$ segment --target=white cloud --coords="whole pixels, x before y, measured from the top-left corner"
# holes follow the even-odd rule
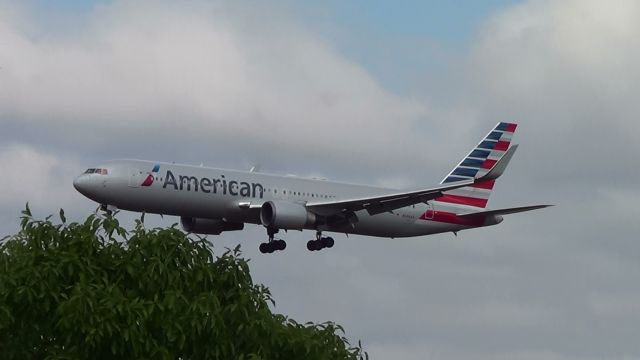
[[[570,94],[557,94],[562,97],[579,94],[583,91],[591,91],[606,97],[619,95],[616,90],[625,87],[640,75],[629,71],[635,67],[635,60],[640,53],[640,48],[632,41],[640,30],[640,26],[635,20],[640,11],[640,4],[631,0],[621,0],[608,3],[592,0],[576,0],[554,1],[535,0],[523,3],[499,14],[485,24],[475,45],[474,59],[479,67],[485,67],[490,73],[474,73],[485,80],[484,84],[503,91],[496,95],[517,97],[546,88],[550,90],[570,89]],[[561,84],[567,80],[573,81],[560,88],[548,88],[552,84]],[[574,85],[591,85],[586,88]],[[506,89],[516,90],[507,94]],[[497,77],[498,69],[503,76]]]
[[[28,145],[15,143],[0,146],[0,167],[4,174],[0,179],[0,202],[6,206],[10,204],[22,206],[28,201],[33,207],[41,209],[70,203],[69,199],[74,197],[74,191],[72,183],[73,178],[79,174],[80,168],[76,162],[60,158],[59,156],[39,151]]]
[[[134,132],[161,127],[165,137],[177,132],[207,136],[211,139],[234,137],[245,143],[290,144],[290,148],[307,147],[321,153],[372,152],[380,156],[399,156],[394,150],[396,142],[410,137],[410,124],[426,111],[418,102],[396,96],[382,89],[366,71],[302,28],[291,26],[284,15],[276,13],[274,17],[201,1],[182,2],[179,6],[166,1],[117,1],[96,8],[80,34],[38,34],[32,37],[8,18],[0,19],[0,58],[4,65],[0,77],[0,119],[21,119],[35,123],[78,128],[82,131]],[[267,12],[268,7],[258,6]]]
[[[591,0],[577,0],[555,1],[534,0],[515,6],[496,15],[483,26],[472,49],[468,70],[472,79],[471,103],[486,117],[507,118],[520,122],[522,141],[531,140],[528,145],[532,156],[523,161],[534,163],[539,171],[528,173],[539,180],[554,177],[562,181],[572,177],[575,182],[604,183],[609,179],[610,185],[629,181],[639,170],[623,166],[634,162],[635,156],[640,150],[634,135],[640,132],[640,124],[634,119],[640,110],[636,95],[640,89],[640,74],[637,63],[640,56],[640,48],[636,41],[640,32],[640,23],[634,20],[640,15],[640,2],[629,0],[606,2]],[[623,176],[612,179],[613,172]]]

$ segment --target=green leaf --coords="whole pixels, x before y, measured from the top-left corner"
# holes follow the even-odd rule
[[[25,206],[25,208],[21,213],[26,216],[31,217],[32,217],[32,214],[29,205],[28,201]]]

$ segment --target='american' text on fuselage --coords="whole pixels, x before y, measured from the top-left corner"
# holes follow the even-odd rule
[[[193,176],[178,175],[177,179],[171,171],[167,170],[163,186],[164,189],[170,186],[177,190],[182,190],[217,194],[219,190],[224,195],[248,197],[254,197],[263,198],[264,190],[263,184],[255,183],[242,182],[234,180],[226,180],[225,175],[221,175],[219,179],[206,177],[200,178]]]

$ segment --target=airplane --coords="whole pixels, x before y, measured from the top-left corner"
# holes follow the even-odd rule
[[[517,123],[500,122],[464,157],[438,185],[406,191],[386,188],[245,171],[231,170],[143,160],[114,160],[88,170],[73,180],[73,185],[81,194],[98,203],[106,210],[119,209],[140,212],[179,216],[182,227],[187,232],[211,235],[218,235],[226,231],[242,230],[247,223],[265,226],[268,240],[260,244],[259,249],[263,254],[286,249],[286,241],[274,237],[281,230],[316,230],[316,238],[307,242],[307,250],[314,251],[334,247],[334,238],[321,236],[323,232],[330,232],[392,238],[411,237],[463,230],[494,225],[503,221],[503,215],[528,211],[547,207],[552,205],[534,205],[490,210],[486,206],[496,180],[502,175],[519,145],[510,145]]]

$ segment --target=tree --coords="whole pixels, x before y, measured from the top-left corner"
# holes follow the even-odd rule
[[[252,281],[247,261],[241,257],[239,247],[215,257],[211,244],[202,238],[192,239],[174,225],[169,228],[148,230],[143,225],[143,217],[137,221],[134,229],[125,231],[114,216],[92,214],[82,223],[68,223],[60,210],[61,224],[54,224],[49,217],[44,220],[33,220],[28,205],[21,219],[21,230],[15,235],[3,239],[0,245],[0,353],[5,358],[98,358],[248,359],[360,359],[367,356],[360,346],[352,347],[343,336],[343,328],[331,322],[301,324],[285,316],[272,313],[268,304],[273,301],[267,288]]]

